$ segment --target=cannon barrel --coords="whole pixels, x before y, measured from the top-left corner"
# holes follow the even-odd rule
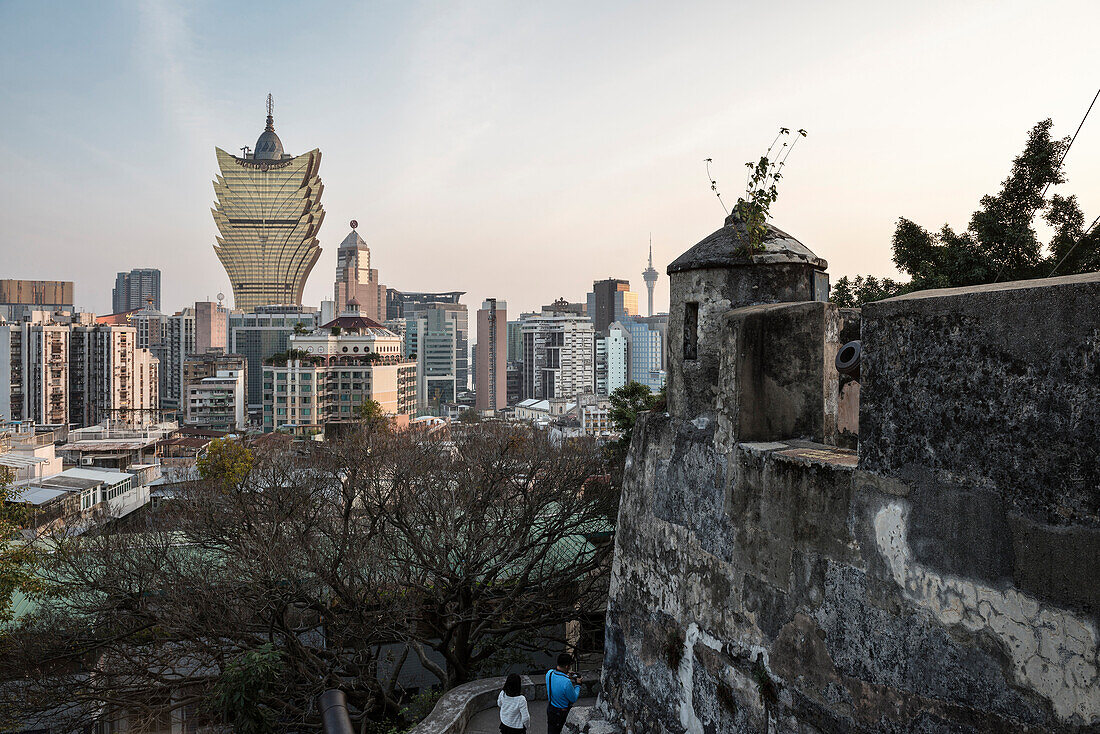
[[[838,372],[849,377],[858,382],[860,378],[861,340],[853,340],[843,345],[838,352],[835,359],[835,365]]]

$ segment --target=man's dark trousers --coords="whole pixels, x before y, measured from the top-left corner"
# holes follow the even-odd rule
[[[560,734],[568,716],[569,709],[561,709],[548,704],[547,711],[547,726],[548,734]]]

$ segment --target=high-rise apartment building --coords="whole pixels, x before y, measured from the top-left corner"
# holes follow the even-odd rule
[[[229,352],[245,356],[247,363],[247,389],[249,412],[259,419],[263,405],[262,391],[263,360],[276,354],[286,352],[290,345],[290,336],[295,333],[307,333],[317,328],[317,311],[310,307],[284,306],[259,306],[254,313],[231,312],[229,316],[230,338]]]
[[[196,319],[195,308],[186,307],[169,317],[166,325],[167,361],[161,365],[161,371],[167,373],[161,397],[162,405],[170,405],[182,410],[186,394],[185,389],[186,383],[183,378],[184,361],[196,351]]]
[[[648,308],[647,315],[651,317],[654,316],[654,287],[660,275],[653,266],[652,243],[650,241],[648,267],[643,271],[642,276],[646,286],[648,295]]]
[[[343,313],[348,310],[348,301],[355,300],[359,304],[359,312],[365,317],[380,322],[387,320],[387,288],[379,282],[378,270],[371,268],[371,254],[368,245],[356,231],[358,223],[352,219],[351,226],[352,230],[341,243],[338,250],[336,279],[334,289],[335,313]]]
[[[93,425],[109,419],[142,426],[160,422],[159,392],[159,361],[149,350],[137,348],[137,329],[132,326],[98,324],[71,328],[69,359],[70,389],[70,422],[79,426]]]
[[[475,383],[476,397],[475,408],[479,411],[498,411],[507,407],[507,343],[508,339],[507,304],[494,298],[485,299],[477,314],[477,341],[475,351],[476,374]]]
[[[219,148],[215,150],[220,172],[213,183],[217,201],[212,213],[219,232],[214,248],[230,279],[236,309],[250,312],[267,305],[300,305],[305,282],[321,253],[317,237],[324,215],[320,202],[323,189],[318,173],[321,155],[317,149],[296,157],[285,153],[273,126],[273,105],[269,94],[266,128],[257,140],[254,152],[244,147],[242,157],[234,156]]]
[[[195,335],[194,342],[194,352],[202,354],[214,349],[226,350],[228,346],[228,309],[219,302],[196,302],[194,306]]]
[[[524,398],[550,399],[555,398],[569,399],[581,394],[595,392],[595,333],[590,318],[567,313],[545,314],[525,319],[523,330],[523,350]]]
[[[638,311],[637,294],[630,291],[629,281],[616,279],[608,279],[593,282],[593,291],[588,294],[588,314],[597,333],[605,335],[610,324],[615,321],[622,321],[631,316],[637,315]]]
[[[146,268],[132,270],[128,272],[119,272],[116,277],[116,282],[112,292],[113,313],[120,313],[144,308],[151,304],[153,309],[159,310],[161,303],[161,273],[159,269]]]
[[[48,424],[85,426],[112,419],[145,425],[159,421],[159,361],[148,350],[136,348],[137,330],[132,326],[89,324],[24,323],[0,325],[0,418]]]
[[[375,321],[359,315],[353,302],[349,311],[308,334],[293,334],[290,340],[295,356],[276,357],[263,366],[263,425],[265,431],[285,430],[297,433],[312,433],[320,431],[328,421],[355,419],[358,406],[369,400],[375,400],[386,414],[412,416],[416,411],[416,363],[403,355],[401,338]]]
[[[46,323],[23,323],[0,325],[0,419],[58,425],[68,424],[69,406],[69,326]]]
[[[71,313],[74,309],[73,282],[67,281],[7,280],[0,280],[0,317],[8,321],[19,321],[28,320],[33,312],[39,311],[50,312],[67,311]]]
[[[618,322],[613,322],[609,327],[607,337],[596,336],[596,384],[596,395],[605,397],[626,384],[629,380],[630,333],[627,327]]]
[[[149,350],[159,361],[159,384],[160,404],[163,409],[171,411],[181,409],[182,395],[178,378],[180,373],[179,352],[173,349],[172,339],[173,335],[172,317],[161,312],[150,305],[128,315],[128,323],[136,329],[136,348]]]

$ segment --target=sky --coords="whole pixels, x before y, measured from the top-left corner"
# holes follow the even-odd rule
[[[830,262],[831,278],[860,273],[895,276],[889,243],[897,218],[963,228],[982,194],[995,192],[1035,122],[1051,116],[1057,136],[1072,134],[1100,84],[1100,56],[1094,52],[1099,2],[936,2],[500,2],[148,2],[0,0],[0,278],[73,280],[79,308],[107,313],[116,272],[144,266],[162,269],[162,310],[169,312],[232,290],[214,251],[214,146],[235,152],[263,131],[266,94],[275,95],[275,128],[290,154],[320,148],[325,217],[319,236],[323,252],[306,285],[306,303],[331,299],[337,248],[355,218],[384,284],[402,290],[464,290],[471,310],[487,297],[505,299],[512,315],[561,298],[583,301],[594,279],[628,278],[644,305],[643,271],[650,236],[658,272],[657,310],[668,310],[667,264],[722,224],[724,212],[710,190],[703,161],[707,157],[726,203],[734,202],[744,184],[744,162],[760,157],[781,126],[809,131],[788,160],[773,221]],[[1077,195],[1088,221],[1100,213],[1100,111],[1093,112],[1065,163],[1068,182],[1057,189]]]

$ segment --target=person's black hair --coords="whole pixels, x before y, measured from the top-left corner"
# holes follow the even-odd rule
[[[560,668],[567,668],[571,667],[574,661],[572,656],[568,652],[563,652],[558,656],[557,661],[557,666]]]
[[[508,675],[505,683],[503,689],[505,695],[512,697],[520,696],[522,693],[521,677],[516,672]]]

